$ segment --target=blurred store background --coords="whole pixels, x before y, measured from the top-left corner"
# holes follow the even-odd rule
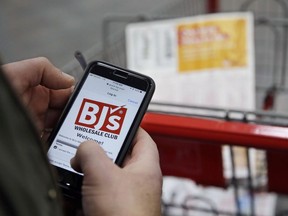
[[[157,142],[161,158],[161,164],[165,175],[163,193],[163,215],[255,215],[260,216],[287,215],[288,209],[287,193],[288,133],[288,0],[126,0],[116,1],[109,0],[59,1],[13,0],[2,0],[0,7],[0,53],[3,63],[39,56],[46,56],[58,67],[79,78],[83,72],[73,55],[76,50],[80,50],[87,61],[102,60],[149,74],[157,81],[158,92],[142,125]],[[199,30],[203,26],[214,25],[213,31],[224,31],[227,26],[220,21],[236,19],[244,26],[238,25],[226,32],[226,37],[230,32],[235,44],[228,50],[224,42],[222,47],[216,42],[210,46],[210,30]],[[190,48],[204,56],[215,57],[220,49],[223,56],[221,67],[214,61],[198,59],[197,66],[186,62],[187,58],[180,58],[181,52],[190,53]],[[178,37],[181,28],[190,30],[187,42],[190,46],[182,46]],[[200,33],[206,37],[202,45],[194,46]],[[166,50],[166,59],[159,55],[159,44]]]
[[[74,51],[78,49],[84,51],[97,44],[101,44],[101,27],[104,17],[109,14],[120,14],[124,15],[129,14],[133,15],[138,14],[145,14],[157,8],[161,8],[174,1],[171,0],[154,0],[136,1],[130,0],[116,1],[112,0],[58,1],[14,0],[2,0],[0,7],[0,31],[1,41],[0,46],[2,59],[6,62],[37,56],[46,56],[60,68],[73,58]]]

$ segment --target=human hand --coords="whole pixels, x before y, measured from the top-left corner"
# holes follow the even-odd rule
[[[95,215],[108,216],[125,216],[129,215],[138,216],[157,216],[161,215],[161,202],[162,180],[162,176],[160,168],[158,151],[155,143],[145,131],[140,128],[134,140],[134,146],[131,153],[126,159],[122,169],[114,164],[107,156],[103,149],[95,142],[91,141],[87,141],[81,144],[78,149],[75,156],[71,161],[72,167],[76,170],[84,173],[82,192],[82,202],[84,214],[87,216]]]
[[[41,131],[45,128],[50,128],[54,126],[73,89],[74,82],[74,78],[60,71],[59,69],[52,65],[50,61],[42,57],[30,59],[12,63],[6,64],[2,66],[5,74],[24,104],[30,112],[39,131]]]

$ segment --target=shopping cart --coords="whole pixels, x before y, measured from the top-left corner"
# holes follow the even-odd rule
[[[228,190],[232,188],[234,200],[234,211],[225,210],[224,206],[218,206],[208,197],[190,194],[184,197],[180,203],[174,202],[173,197],[177,191],[171,194],[171,199],[163,199],[163,215],[261,215],[258,202],[259,194],[288,194],[287,175],[286,169],[288,162],[288,116],[275,111],[280,107],[276,100],[281,97],[286,97],[288,80],[287,75],[288,27],[288,9],[287,2],[283,0],[221,0],[179,0],[151,13],[133,16],[129,15],[110,15],[103,20],[102,39],[101,43],[84,52],[85,57],[89,61],[97,59],[110,62],[126,68],[125,26],[132,22],[146,21],[182,17],[221,11],[253,11],[255,19],[256,82],[256,108],[261,111],[247,112],[239,110],[228,110],[209,107],[190,106],[183,104],[174,104],[152,103],[142,123],[142,127],[148,131],[155,141],[159,149],[161,165],[164,176],[174,176],[193,180],[196,184],[207,187],[214,186]],[[244,156],[246,175],[239,177],[237,173],[237,146],[244,148]],[[76,61],[72,61],[63,68],[78,78],[82,70]],[[230,165],[230,173],[228,177],[224,175],[223,146],[227,146]],[[248,210],[243,211],[243,200],[241,200],[243,190],[247,192]],[[288,215],[288,208],[277,207],[275,215]],[[254,171],[255,164],[251,159],[251,153],[256,149],[259,158]],[[194,205],[195,201],[205,203],[205,205]],[[287,197],[278,195],[284,202]],[[177,214],[171,210],[178,209]]]
[[[189,215],[188,212],[192,210],[196,211],[209,212],[213,215],[258,215],[255,205],[255,195],[260,193],[267,192],[288,193],[288,186],[286,182],[288,173],[284,171],[288,162],[288,116],[284,116],[259,112],[245,112],[234,110],[225,110],[201,107],[197,107],[181,105],[152,103],[150,110],[146,115],[141,126],[148,131],[155,141],[159,149],[162,169],[164,175],[183,177],[193,179],[197,184],[228,188],[230,184],[233,188],[236,207],[236,212],[224,211],[210,204],[213,200],[206,201],[207,197],[202,197],[209,207],[205,209],[198,206],[189,205],[185,204],[184,199],[182,204],[176,204],[172,202],[164,203],[164,211],[170,208],[181,208],[183,213],[178,215]],[[235,155],[235,146],[240,146],[245,147],[245,157],[248,174],[245,178],[238,178],[236,174]],[[261,169],[258,169],[253,175],[249,152],[251,148],[265,151],[265,155],[261,164]],[[232,167],[232,174],[229,179],[225,178],[223,174],[222,148],[223,144],[228,145]],[[247,190],[250,197],[249,212],[242,212],[240,193],[241,188]],[[163,105],[168,110],[177,107],[177,112],[170,111],[164,112],[160,112],[156,110],[163,110]],[[209,115],[194,114],[198,112],[196,110],[209,111]],[[193,194],[186,197],[193,200]],[[179,112],[180,108],[184,112]],[[168,210],[166,215],[170,215]],[[278,211],[278,215],[283,214]],[[264,178],[266,181],[260,181]]]

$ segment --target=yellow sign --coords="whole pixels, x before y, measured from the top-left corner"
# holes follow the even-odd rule
[[[248,62],[247,55],[247,24],[245,19],[237,18],[233,19],[214,19],[210,21],[195,22],[186,24],[180,24],[177,26],[178,40],[178,69],[180,73],[195,72],[201,70],[225,68],[246,67]]]

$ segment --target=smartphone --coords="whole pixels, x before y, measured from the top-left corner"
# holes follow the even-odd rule
[[[155,83],[150,77],[103,62],[99,61],[95,61],[88,65],[82,78],[75,89],[63,112],[57,125],[53,130],[48,140],[50,146],[48,150],[48,157],[51,164],[57,168],[59,185],[63,189],[64,195],[75,198],[81,198],[81,189],[83,174],[77,172],[70,167],[70,160],[75,154],[80,143],[86,140],[94,140],[103,148],[109,158],[116,164],[120,166],[123,161],[150,102],[155,89]]]

